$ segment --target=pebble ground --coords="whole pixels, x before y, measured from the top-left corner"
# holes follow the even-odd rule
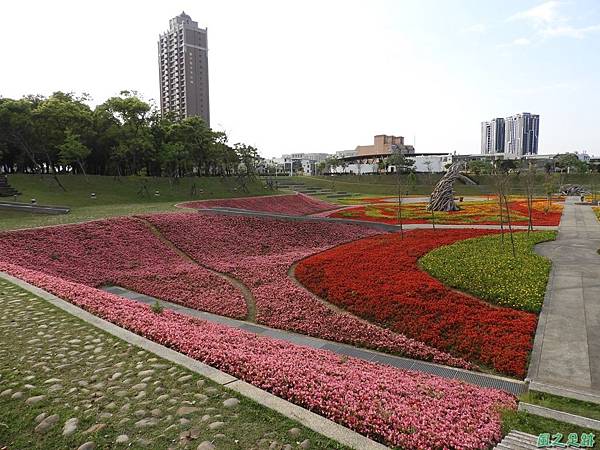
[[[74,317],[15,285],[0,279],[0,449],[68,449],[85,450],[113,448],[188,449],[206,450],[215,449],[340,449],[344,447],[286,418],[196,374],[118,339]]]

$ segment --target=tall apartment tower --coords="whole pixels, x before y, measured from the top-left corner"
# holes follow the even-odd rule
[[[162,114],[172,113],[181,118],[192,116],[200,116],[210,127],[207,34],[207,30],[198,27],[198,23],[193,20],[183,11],[180,15],[170,20],[169,30],[159,36],[158,45],[160,88],[160,101]]]
[[[482,122],[481,127],[481,153],[483,154],[504,153],[505,135],[505,120],[502,118],[496,118],[489,121]]]
[[[539,119],[539,115],[524,112],[505,118],[505,153],[507,158],[517,158],[526,155],[538,154]]]

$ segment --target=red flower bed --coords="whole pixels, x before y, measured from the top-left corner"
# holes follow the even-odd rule
[[[534,202],[534,207],[532,210],[532,220],[534,225],[543,226],[557,226],[559,225],[563,210],[563,205],[554,203],[552,205],[548,212],[544,212],[543,208],[546,206],[546,200]],[[522,224],[526,225],[528,221],[528,209],[526,201],[515,201],[509,203],[511,211],[515,212],[522,216],[525,216],[525,220],[522,220]]]
[[[461,382],[397,369],[350,358],[342,359],[331,352],[304,347],[187,317],[167,310],[160,314],[153,313],[149,307],[87,286],[9,264],[0,262],[0,269],[40,287],[102,318],[222,370],[258,387],[313,411],[387,445],[422,450],[447,448],[488,449],[501,438],[500,407],[516,409],[515,399],[500,391],[481,388]]]
[[[342,243],[373,235],[378,232],[360,226],[331,223],[298,222],[261,218],[180,214],[162,214],[144,217],[157,227],[166,238],[203,265],[218,271],[230,273],[245,283],[255,296],[258,322],[272,327],[289,330],[325,339],[371,348],[415,358],[466,368],[473,367],[468,362],[415,340],[382,327],[334,310],[289,278],[288,270],[294,262]]]
[[[404,240],[398,233],[377,236],[343,245],[312,256],[300,262],[296,270],[297,278],[314,293],[366,319],[389,327],[395,331],[417,339],[439,349],[492,367],[500,372],[521,377],[526,373],[527,362],[537,321],[536,314],[493,306],[471,296],[452,290],[420,269],[417,262],[418,258],[437,247],[465,239],[491,233],[483,230],[415,230],[405,234]]]
[[[235,287],[202,267],[184,260],[174,251],[161,242],[141,221],[131,218],[119,218],[80,224],[0,233],[2,247],[1,260],[95,287],[112,284],[123,286],[138,292],[198,309],[236,318],[245,318],[247,313],[245,300]]]
[[[294,215],[306,215],[328,210],[336,209],[338,206],[303,194],[299,194],[253,197],[226,199],[206,200],[181,203],[179,206],[197,209],[201,209],[218,207],[223,208],[231,208],[245,210],[267,212]]]

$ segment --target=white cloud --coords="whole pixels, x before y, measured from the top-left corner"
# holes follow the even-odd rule
[[[564,26],[550,27],[542,30],[543,35],[547,37],[570,37],[578,39],[582,39],[586,37],[586,35],[591,33],[600,31],[600,24],[596,25],[577,28],[569,26]]]
[[[534,95],[550,93],[556,94],[557,91],[564,91],[573,92],[579,89],[580,83],[575,81],[568,82],[564,81],[545,84],[534,85],[523,87],[519,86],[519,87],[512,86],[506,89],[502,89],[497,92],[501,95]]]
[[[488,28],[485,24],[479,23],[480,24],[475,24],[471,26],[467,27],[463,29],[463,32],[470,33],[482,33],[486,32]]]
[[[516,38],[512,43],[512,45],[521,46],[527,46],[531,44],[532,43],[530,39],[526,38]]]
[[[540,4],[532,8],[516,13],[509,17],[508,21],[522,21],[533,27],[534,31],[533,35],[528,38],[522,38],[514,40],[512,45],[529,45],[535,41],[541,41],[549,38],[566,37],[579,39],[583,39],[589,34],[600,30],[600,24],[588,26],[579,27],[572,25],[569,17],[561,13],[561,9],[565,2],[552,0]]]
[[[562,2],[551,0],[524,11],[519,12],[510,17],[509,20],[530,20],[541,26],[555,23],[564,19],[560,14],[558,10]]]

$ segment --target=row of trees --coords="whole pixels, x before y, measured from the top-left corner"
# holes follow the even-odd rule
[[[529,170],[530,162],[526,160],[521,161],[508,159],[494,162],[487,160],[474,160],[469,162],[467,168],[468,171],[477,175],[494,174],[498,169],[504,172],[515,171],[523,171]],[[567,153],[556,156],[553,160],[548,162],[543,166],[546,173],[552,173],[556,172],[563,173],[587,173],[594,170],[598,170],[598,167],[593,166],[588,163],[581,161],[577,155],[573,153]]]
[[[415,163],[414,159],[404,157],[400,159],[393,154],[387,157],[379,159],[378,164],[378,168],[380,172],[386,172],[389,166],[394,166],[394,172],[408,173],[413,171],[413,167]],[[340,166],[345,174],[347,168],[350,164],[348,161],[341,158],[336,155],[333,155],[316,164],[316,172],[321,175],[323,174],[330,173]],[[362,163],[359,159],[353,164],[356,164],[358,169],[358,175],[361,175],[360,170]]]
[[[55,173],[66,172],[105,175],[144,175],[177,177],[191,174],[204,175],[231,175],[254,170],[259,158],[257,148],[242,144],[229,145],[226,134],[209,128],[199,117],[191,117],[180,120],[160,114],[155,107],[141,99],[136,92],[122,91],[119,96],[112,97],[93,109],[88,106],[89,96],[58,92],[48,97],[30,96],[19,99],[0,98],[0,172]]]

